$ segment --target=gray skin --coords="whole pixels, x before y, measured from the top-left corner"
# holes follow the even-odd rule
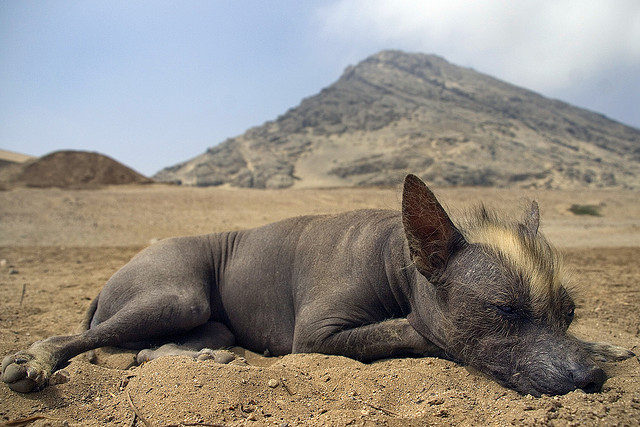
[[[566,334],[574,307],[568,295],[553,304],[545,315],[533,318],[516,314],[511,306],[496,305],[492,296],[519,281],[499,257],[464,239],[433,194],[420,179],[410,174],[405,180],[402,211],[364,210],[329,216],[309,216],[294,218],[251,230],[170,239],[154,244],[137,255],[108,281],[89,309],[82,333],[48,338],[2,360],[2,380],[16,392],[38,391],[47,385],[50,374],[76,355],[105,345],[140,349],[139,362],[170,354],[188,354],[200,358],[212,358],[225,362],[230,358],[215,350],[237,345],[257,352],[278,355],[313,352],[342,355],[365,361],[398,356],[439,356],[470,364],[509,388],[534,395],[566,393],[579,387],[588,392],[599,391],[607,376],[594,361],[622,360],[634,355],[626,349],[604,343],[586,343]],[[533,236],[538,232],[538,211],[535,203],[520,227]],[[520,285],[521,298],[526,301],[526,287]]]

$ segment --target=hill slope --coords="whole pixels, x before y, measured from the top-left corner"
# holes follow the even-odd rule
[[[640,130],[628,127],[602,116],[500,81],[472,70],[456,66],[437,56],[385,51],[372,56],[355,66],[347,68],[339,80],[276,119],[220,144],[193,159],[160,171],[154,179],[201,186],[228,184],[241,187],[272,188],[291,187],[397,185],[407,172],[417,173],[432,184],[561,188],[608,187],[640,188]]]
[[[0,167],[9,164],[18,163],[22,163],[35,158],[28,155],[10,151],[0,149]]]
[[[8,165],[0,169],[0,186],[7,188],[24,186],[31,187],[90,188],[105,185],[136,184],[149,183],[153,181],[108,157],[98,153],[79,151],[57,151],[36,159],[19,164]]]

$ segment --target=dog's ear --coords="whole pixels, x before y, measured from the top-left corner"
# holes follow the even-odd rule
[[[416,175],[408,175],[405,179],[404,184],[402,206],[402,216],[404,228],[411,256],[418,270],[430,280],[440,275],[444,271],[449,259],[464,243],[464,239],[430,189]]]
[[[533,201],[529,210],[525,212],[525,216],[523,222],[524,227],[529,235],[534,236],[537,234],[539,227],[540,221],[540,217],[538,203],[535,201]]]

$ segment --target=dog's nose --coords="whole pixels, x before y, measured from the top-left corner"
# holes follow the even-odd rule
[[[602,369],[596,366],[592,366],[590,367],[583,367],[571,370],[571,375],[576,388],[582,389],[585,393],[595,393],[600,391],[606,379],[606,374]]]

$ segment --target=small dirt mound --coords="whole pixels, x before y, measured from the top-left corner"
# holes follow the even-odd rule
[[[149,183],[153,181],[116,161],[99,153],[79,151],[57,151],[35,160],[24,163],[20,172],[13,175],[9,186],[22,186],[44,188],[52,187],[67,188],[91,188],[106,185],[139,184]]]

